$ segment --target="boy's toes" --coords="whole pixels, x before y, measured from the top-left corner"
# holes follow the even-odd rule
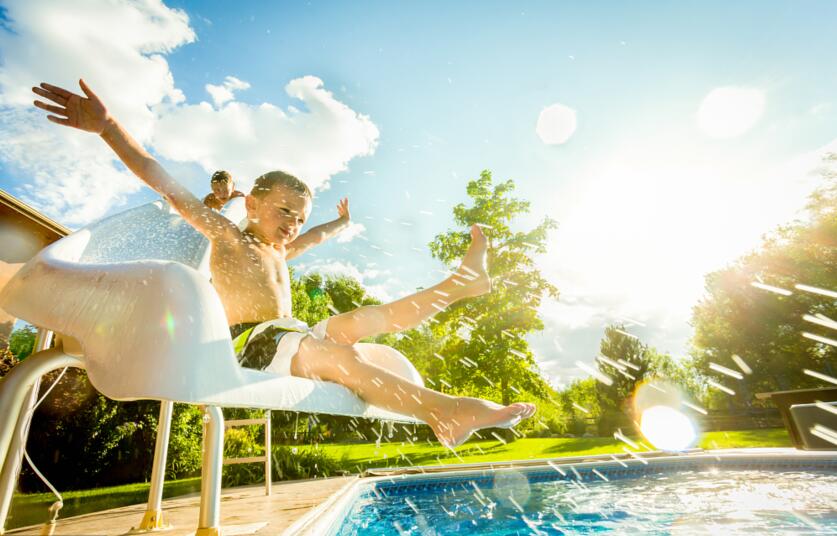
[[[516,406],[514,414],[518,415],[523,419],[531,417],[536,411],[536,407],[534,404],[526,403],[516,403],[511,405]]]

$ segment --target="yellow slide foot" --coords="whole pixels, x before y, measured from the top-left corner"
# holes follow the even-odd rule
[[[125,534],[137,534],[170,530],[174,527],[166,522],[164,514],[162,510],[148,510],[145,513],[141,522],[138,527],[133,528]]]

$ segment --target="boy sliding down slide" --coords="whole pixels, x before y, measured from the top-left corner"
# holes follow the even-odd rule
[[[478,226],[471,227],[472,243],[457,272],[437,285],[388,304],[364,307],[326,319],[312,328],[292,318],[290,280],[286,261],[331,238],[348,226],[350,215],[346,198],[338,204],[338,219],[299,234],[312,209],[312,193],[301,180],[278,170],[260,176],[245,201],[249,225],[242,231],[225,217],[205,206],[198,198],[178,183],[111,117],[102,102],[81,79],[80,86],[86,98],[45,82],[32,91],[55,104],[35,101],[35,106],[55,115],[47,115],[49,121],[100,135],[133,173],[162,196],[198,231],[208,238],[212,246],[210,264],[212,283],[221,298],[236,346],[244,346],[239,355],[242,365],[270,372],[329,381],[346,386],[366,402],[394,412],[415,417],[429,424],[442,445],[452,448],[462,444],[476,430],[487,427],[511,427],[534,414],[535,405],[521,402],[505,406],[476,398],[451,396],[416,385],[368,361],[355,343],[364,338],[411,328],[434,315],[438,307],[491,291],[486,265],[487,240]]]

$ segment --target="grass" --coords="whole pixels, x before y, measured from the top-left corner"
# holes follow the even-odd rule
[[[372,443],[343,445],[339,444],[318,446],[329,456],[339,461],[342,468],[353,473],[371,467],[419,465],[437,465],[577,456],[613,453],[621,453],[624,444],[612,438],[538,438],[522,439],[505,445],[495,440],[469,442],[457,450],[459,459],[442,447],[426,443],[384,443],[378,448]],[[61,513],[61,518],[145,502],[149,491],[148,482],[112,487],[63,492],[64,506]],[[791,442],[784,428],[755,430],[704,433],[698,446],[705,449],[766,447],[791,447]],[[15,494],[7,529],[46,522],[47,508],[56,500],[50,493]],[[190,478],[165,483],[164,498],[172,497],[199,491],[201,478]]]
[[[61,492],[64,505],[58,517],[63,518],[135,504],[147,502],[150,486],[149,482],[82,490]],[[6,527],[7,529],[43,523],[48,520],[48,507],[57,500],[52,493],[36,493],[34,494],[15,494]],[[164,498],[174,497],[200,491],[200,477],[165,482],[163,494]],[[139,524],[141,517],[135,521]]]
[[[613,438],[594,437],[590,438],[537,438],[523,439],[505,445],[495,440],[468,442],[457,450],[458,458],[437,444],[419,443],[383,443],[377,450],[374,443],[347,445],[323,445],[319,447],[331,457],[341,461],[343,468],[353,472],[372,467],[386,467],[404,465],[438,465],[563,457],[616,453],[622,453],[623,443]],[[791,447],[791,441],[784,429],[770,429],[703,433],[698,447],[708,449],[760,447]]]

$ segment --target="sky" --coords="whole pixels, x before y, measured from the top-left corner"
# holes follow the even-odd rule
[[[646,343],[680,358],[689,351],[691,309],[703,294],[703,276],[758,246],[761,236],[798,216],[818,178],[814,172],[823,153],[837,150],[837,71],[831,68],[837,48],[832,29],[837,3],[823,2],[474,2],[451,3],[106,1],[0,1],[0,186],[72,229],[155,198],[94,136],[51,125],[31,104],[30,87],[43,80],[74,89],[82,76],[131,134],[197,195],[209,192],[208,176],[217,169],[229,169],[245,191],[264,170],[281,169],[297,174],[317,190],[311,226],[335,218],[337,199],[348,195],[354,224],[343,236],[291,262],[297,270],[353,275],[380,299],[390,300],[439,281],[446,267],[431,257],[426,244],[453,227],[452,206],[467,201],[465,185],[487,168],[497,180],[515,180],[517,197],[531,202],[531,211],[514,223],[519,230],[531,228],[548,215],[560,223],[536,265],[562,291],[559,301],[546,300],[541,309],[546,329],[528,338],[539,363],[556,386],[586,375],[574,362],[593,363],[605,324],[621,321]]]

